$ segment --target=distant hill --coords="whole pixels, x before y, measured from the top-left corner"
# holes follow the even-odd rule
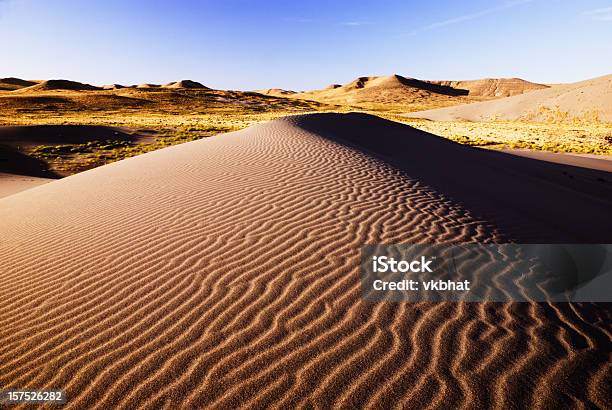
[[[107,84],[109,85],[104,85],[102,88],[106,90],[114,90],[126,88],[126,86],[119,84]]]
[[[451,87],[457,89],[467,90],[469,96],[490,97],[504,97],[522,94],[526,92],[538,89],[548,88],[548,85],[534,83],[518,78],[487,78],[485,79],[458,81],[427,81],[429,83]]]
[[[13,77],[9,77],[7,78],[0,78],[0,90],[7,91],[11,91],[32,86],[38,83],[35,81],[30,81],[17,78]]]
[[[475,97],[479,100],[521,94],[525,92],[549,87],[543,84],[532,83],[518,78],[490,78],[477,80],[455,81],[424,81],[395,74],[388,76],[378,76],[360,77],[347,84],[332,84],[323,89],[283,95],[271,89],[267,94],[314,100],[330,103],[355,105],[380,104],[394,105],[424,103],[451,105],[473,101]]]
[[[403,104],[421,101],[444,100],[451,98],[468,95],[468,90],[458,90],[445,85],[441,85],[397,75],[383,76],[360,77],[349,83],[343,85],[333,84],[321,90],[310,91],[294,94],[294,97],[339,104],[357,105],[370,103],[379,104]]]
[[[96,87],[91,85],[73,81],[65,80],[46,80],[38,83],[34,85],[28,87],[22,88],[18,91],[29,92],[34,92],[56,90],[71,90],[75,91],[92,90],[100,90],[100,87]]]
[[[257,90],[253,91],[261,94],[279,97],[283,97],[298,94],[294,91],[290,90],[286,90],[278,88],[268,88],[270,89],[265,89]]]
[[[174,82],[173,82],[163,85],[164,88],[179,88],[200,89],[209,89],[209,88],[198,82],[190,80],[182,80]]]
[[[23,112],[45,112],[60,116],[64,114],[74,115],[78,113],[88,115],[94,112],[113,111],[112,115],[118,115],[118,111],[126,110],[157,114],[170,111],[183,114],[225,108],[233,112],[260,112],[264,109],[273,111],[284,110],[301,110],[326,106],[325,104],[312,101],[265,96],[251,92],[216,90],[207,88],[197,82],[178,81],[165,86],[157,86],[153,84],[147,84],[140,87],[117,84],[109,84],[102,87],[96,87],[76,82],[52,80],[15,90],[0,91],[0,111],[5,119]]]
[[[405,114],[409,117],[416,117],[442,121],[464,120],[473,121],[502,120],[551,121],[594,120],[604,122],[612,122],[612,75],[605,76],[570,84],[557,85],[514,96],[489,101]]]

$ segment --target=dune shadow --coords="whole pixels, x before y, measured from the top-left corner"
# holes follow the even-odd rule
[[[454,88],[450,86],[436,84],[423,81],[416,79],[402,77],[398,76],[398,81],[405,85],[422,89],[433,92],[450,96],[465,96],[469,94],[469,90]]]
[[[131,134],[120,128],[103,126],[73,125],[35,125],[33,126],[6,126],[0,127],[0,143],[11,146],[22,145],[55,144],[77,144],[100,140],[116,140],[135,141],[141,137],[141,135]]]
[[[612,280],[612,247],[603,244],[591,245],[580,244],[562,245],[541,244],[524,248],[524,256],[535,258],[543,263],[551,273],[550,281],[545,284],[546,289],[556,294],[567,294],[568,291],[575,292],[584,287],[595,279],[600,278],[609,286]],[[586,297],[598,294],[591,289],[587,291]]]
[[[50,170],[48,164],[43,160],[24,154],[24,148],[45,145],[59,145],[82,144],[93,141],[116,140],[134,142],[145,136],[134,133],[130,133],[123,129],[114,127],[78,125],[37,125],[33,126],[0,126],[0,172],[19,175],[48,178],[62,178],[59,174]]]
[[[31,157],[20,152],[15,148],[5,145],[0,144],[0,173],[5,173],[26,176],[57,179],[62,177],[49,169],[47,163],[41,160]]]
[[[459,204],[471,214],[492,222],[512,241],[527,243],[609,243],[612,239],[612,219],[609,214],[612,207],[612,173],[567,165],[557,164],[495,151],[465,146],[406,125],[361,113],[343,114],[317,114],[295,118],[298,126],[326,138],[368,153],[393,165],[412,178],[422,182]]]

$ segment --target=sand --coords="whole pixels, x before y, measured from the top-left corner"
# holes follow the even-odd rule
[[[315,90],[296,93],[289,93],[277,89],[263,90],[257,91],[265,94],[295,98],[307,99],[345,105],[366,106],[373,104],[380,109],[388,109],[393,105],[403,105],[408,108],[416,104],[440,107],[451,105],[463,104],[471,102],[520,94],[536,89],[547,88],[547,85],[533,83],[517,78],[491,78],[475,80],[457,81],[425,81],[394,74],[387,76],[369,76],[359,77],[348,84],[332,84],[321,90]]]
[[[2,198],[25,190],[40,185],[53,181],[54,179],[36,177],[4,173],[0,172],[0,198]]]
[[[168,88],[177,88],[182,89],[180,88],[199,89],[209,89],[209,88],[198,82],[191,80],[181,80],[179,81],[173,82],[163,85],[163,87]]]
[[[39,92],[43,92],[57,90],[84,91],[88,91],[99,90],[102,88],[87,84],[74,81],[66,80],[45,80],[31,86],[18,89],[16,92],[20,93]]]
[[[604,171],[612,173],[612,155],[606,155],[585,154],[571,153],[556,153],[543,151],[523,149],[504,149],[503,152],[524,157],[561,164],[571,165],[572,166]]]
[[[29,125],[25,126],[0,126],[0,144],[16,147],[35,146],[40,144],[45,145],[78,144],[101,140],[116,140],[135,141],[143,136],[138,133],[131,130],[120,127],[91,125]]]
[[[486,78],[486,79],[451,81],[427,81],[431,83],[451,87],[457,89],[469,90],[469,96],[494,97],[504,97],[522,94],[537,89],[549,88],[549,86],[542,84],[534,83],[518,78]]]
[[[286,90],[278,88],[268,88],[270,89],[266,89],[254,90],[254,92],[266,95],[268,95],[280,97],[290,96],[294,94],[296,94],[296,92],[291,90]]]
[[[549,88],[531,91],[520,95],[489,101],[423,111],[407,113],[407,117],[427,119],[441,121],[465,120],[472,121],[495,120],[559,121],[571,121],[576,120],[612,122],[612,74],[588,80],[570,84],[555,85]]]
[[[0,91],[11,91],[35,85],[38,82],[34,81],[30,81],[12,77],[7,78],[0,78]]]
[[[126,88],[126,86],[119,84],[108,84],[101,87],[105,90],[117,90]]]
[[[610,173],[567,166],[462,146],[405,126],[362,114],[315,114],[272,121],[240,131],[163,149],[80,173],[0,200],[0,387],[65,388],[69,400],[67,408],[140,406],[151,408],[228,408],[273,405],[279,408],[392,406],[446,408],[451,406],[503,408],[589,406],[607,407],[610,400],[610,309],[598,304],[537,304],[367,303],[362,300],[358,272],[359,246],[365,243],[542,241],[609,242],[612,231]]]
[[[342,85],[332,84],[324,89],[297,93],[292,95],[293,98],[301,98],[340,104],[362,104],[367,103],[388,104],[405,104],[417,101],[424,102],[461,102],[460,96],[467,96],[468,91],[456,89],[449,86],[436,84],[395,74],[388,76],[376,76],[360,77],[347,84]]]
[[[51,147],[66,144],[84,144],[97,141],[128,141],[134,143],[151,139],[151,136],[118,127],[78,125],[32,125],[28,126],[0,126],[0,196],[5,196],[61,177],[67,173],[54,170],[50,165],[54,156],[45,158],[37,157],[31,153],[32,148],[38,146]]]

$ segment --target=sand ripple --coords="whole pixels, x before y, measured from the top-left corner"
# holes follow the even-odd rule
[[[365,243],[444,242],[500,242],[530,238],[549,238],[557,231],[551,227],[528,228],[530,219],[516,219],[515,231],[507,227],[508,217],[496,209],[482,209],[441,189],[381,156],[361,150],[325,125],[317,132],[318,120],[335,121],[338,128],[360,126],[372,118],[332,115],[277,120],[239,132],[172,147],[68,177],[0,200],[0,387],[66,389],[70,408],[109,408],[115,406],[153,408],[267,406],[280,408],[307,407],[492,407],[508,408],[539,405],[556,409],[567,405],[608,407],[610,400],[610,306],[591,304],[534,304],[368,303],[361,300],[358,266],[359,247]],[[409,127],[377,123],[377,128],[413,135]],[[601,203],[580,197],[596,216]]]

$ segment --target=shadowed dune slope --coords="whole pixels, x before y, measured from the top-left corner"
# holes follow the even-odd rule
[[[547,88],[533,91],[523,94],[495,100],[404,114],[408,117],[423,118],[440,121],[467,120],[471,121],[502,120],[557,121],[580,119],[591,121],[612,122],[612,74],[576,83],[557,85]]]
[[[49,169],[47,163],[41,160],[26,155],[15,148],[8,145],[0,144],[0,173],[43,178],[57,178],[61,177]],[[0,180],[0,185],[3,185],[4,179]]]
[[[540,161],[500,152],[463,146],[442,138],[399,124],[368,115],[350,114],[351,125],[347,126],[332,115],[319,115],[295,118],[300,127],[320,135],[327,135],[378,156],[404,170],[408,175],[431,186],[508,229],[523,223],[527,226],[535,226],[560,242],[577,241],[606,242],[612,238],[612,221],[607,217],[612,206],[612,173],[607,172]],[[517,238],[524,241],[538,240],[527,236],[524,231]],[[567,209],[579,209],[583,211],[567,213]]]
[[[561,164],[604,171],[609,173],[612,172],[612,155],[585,154],[559,153],[536,150],[518,149],[505,149],[501,151],[511,154],[534,159]]]
[[[19,92],[36,92],[56,90],[86,91],[96,90],[100,90],[102,88],[83,83],[67,80],[46,80],[38,83],[34,85],[16,90]]]
[[[610,204],[609,181],[591,181],[610,175],[458,146],[406,126],[362,114],[316,114],[276,120],[233,133],[172,147],[114,163],[0,199],[0,388],[65,388],[70,408],[132,406],[168,408],[302,407],[423,407],[560,407],[567,404],[605,407],[610,401],[610,312],[607,306],[592,304],[454,304],[364,303],[359,280],[359,247],[365,243],[537,241],[574,240],[610,240],[609,219],[599,219]],[[517,196],[534,195],[533,201],[511,201],[493,181]],[[556,221],[544,214],[558,215],[562,208],[569,217]]]
[[[85,143],[90,141],[103,140],[119,140],[134,141],[141,137],[141,135],[130,133],[125,129],[118,127],[83,125],[30,125],[26,126],[0,126],[0,144],[14,146],[22,146],[42,144],[66,144]]]
[[[0,78],[0,91],[10,91],[19,89],[32,86],[38,83],[35,81],[30,81],[12,77],[6,78]]]
[[[135,142],[146,136],[135,133],[129,133],[124,129],[116,127],[77,125],[43,125],[41,126],[0,126],[0,196],[5,196],[48,181],[39,179],[61,178],[58,174],[50,169],[45,161],[27,154],[26,148],[39,145],[45,145],[50,146],[68,144],[82,144],[92,141],[117,140]]]

